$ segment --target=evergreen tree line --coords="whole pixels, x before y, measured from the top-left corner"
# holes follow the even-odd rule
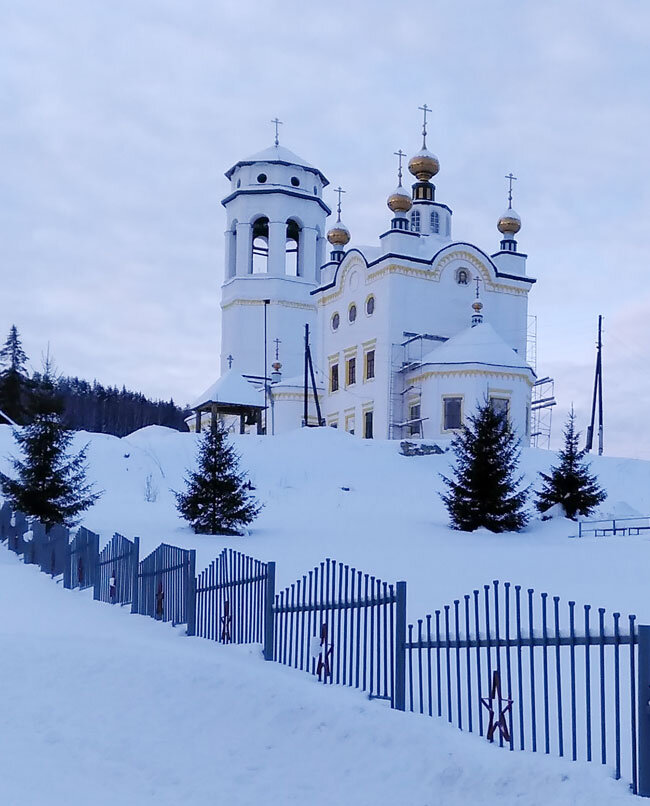
[[[531,515],[526,508],[533,486],[524,486],[524,476],[518,472],[520,457],[519,439],[504,414],[496,412],[487,399],[468,420],[468,424],[453,438],[452,447],[455,457],[451,477],[441,476],[448,491],[441,496],[447,508],[453,528],[469,531],[482,527],[494,532],[517,531],[523,528]],[[558,454],[559,463],[547,473],[539,473],[543,485],[535,493],[535,508],[543,514],[558,506],[566,517],[573,519],[579,516],[586,517],[606,498],[606,493],[599,485],[585,460],[586,451],[579,448],[579,434],[575,427],[575,415],[572,408],[564,429],[564,447]]]
[[[60,402],[62,423],[65,428],[110,434],[121,437],[148,425],[161,425],[181,431],[188,430],[184,420],[186,413],[172,401],[149,400],[144,394],[110,386],[106,387],[96,381],[90,382],[74,377],[55,377],[51,367],[45,372],[35,372],[30,376],[27,370],[27,361],[16,326],[12,326],[4,346],[0,352],[0,410],[19,426],[32,422],[37,399],[42,392],[53,390]],[[6,422],[1,416],[0,422]]]

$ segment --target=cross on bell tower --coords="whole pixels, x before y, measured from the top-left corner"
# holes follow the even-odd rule
[[[279,126],[284,124],[276,117],[271,121],[275,127],[275,133],[274,144],[276,147],[279,146]]]
[[[517,177],[514,176],[512,172],[505,176],[505,177],[509,182],[508,202],[509,201],[508,209],[512,209],[512,197],[513,181],[517,181]]]

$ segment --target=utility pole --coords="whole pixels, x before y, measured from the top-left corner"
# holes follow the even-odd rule
[[[309,427],[308,416],[309,418],[309,405],[308,401],[309,391],[309,382],[311,379],[311,385],[314,397],[316,412],[317,426],[323,426],[324,424],[322,417],[311,353],[309,341],[309,325],[305,324],[304,372],[304,400],[303,427]]]
[[[268,357],[267,334],[267,316],[268,307],[270,304],[270,299],[265,299],[264,302],[264,400],[265,404],[264,413],[264,434],[268,435],[268,370]]]
[[[598,420],[599,424],[598,433],[598,452],[601,456],[603,452],[603,408],[602,385],[602,315],[599,315],[598,322],[598,334],[596,364],[592,404],[591,421],[587,430],[586,451],[589,452],[593,446],[596,412],[596,408],[598,405]]]

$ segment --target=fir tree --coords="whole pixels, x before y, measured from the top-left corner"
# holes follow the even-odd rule
[[[468,423],[453,439],[452,446],[455,456],[454,479],[441,476],[449,491],[441,496],[449,512],[452,528],[471,531],[483,526],[493,532],[514,531],[521,529],[529,518],[524,509],[530,488],[521,488],[522,476],[516,476],[520,453],[517,435],[513,431],[506,416],[495,411],[487,400],[483,405],[479,406],[476,414],[468,418]]]
[[[575,430],[575,414],[572,407],[564,429],[564,447],[559,453],[560,465],[551,468],[550,474],[540,473],[544,483],[541,491],[537,492],[536,508],[543,513],[555,504],[561,504],[568,518],[575,520],[577,515],[586,517],[605,499],[607,494],[598,484],[597,478],[589,472],[589,464],[583,460],[587,452],[578,448],[580,433]]]
[[[26,402],[28,387],[28,381],[26,367],[27,358],[21,343],[16,326],[13,324],[3,347],[0,351],[0,410],[15,423],[22,424],[26,421]]]
[[[241,529],[252,521],[258,514],[261,508],[249,493],[250,487],[245,474],[239,471],[239,458],[228,440],[227,432],[220,422],[216,422],[205,433],[200,443],[196,471],[189,472],[186,480],[186,493],[176,493],[177,508],[183,518],[189,522],[197,534],[241,534]]]
[[[0,473],[0,488],[13,508],[40,520],[48,529],[55,524],[72,525],[78,520],[77,516],[91,506],[100,496],[86,480],[86,458],[87,446],[74,456],[68,452],[74,433],[65,429],[61,423],[62,401],[57,397],[51,372],[52,368],[48,358],[40,384],[32,399],[31,406],[32,422],[26,426],[14,429],[14,437],[23,454],[23,459],[12,458],[11,463],[17,475],[13,478]]]

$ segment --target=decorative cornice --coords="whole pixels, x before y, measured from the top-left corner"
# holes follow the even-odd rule
[[[458,369],[454,370],[431,370],[409,378],[409,383],[419,383],[433,377],[460,377],[464,376],[487,377],[496,377],[511,380],[525,380],[528,385],[532,387],[533,383],[527,370],[524,369],[520,372],[510,371],[467,369]]]
[[[270,305],[291,308],[313,311],[317,311],[317,306],[304,303],[281,300],[271,300]],[[233,306],[264,306],[264,300],[256,299],[243,299],[239,298],[226,303],[222,303],[221,308],[224,311]]]

